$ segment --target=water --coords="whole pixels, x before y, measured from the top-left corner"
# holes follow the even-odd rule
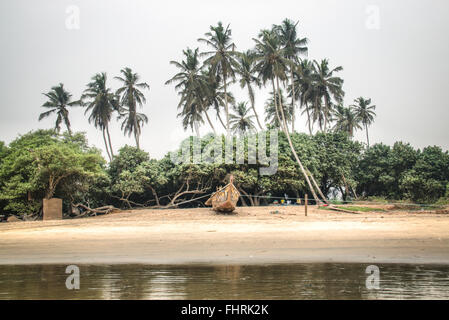
[[[18,265],[0,266],[0,299],[449,299],[449,266],[427,265],[379,264],[380,272],[379,289],[367,289],[366,280],[368,275],[365,271],[368,264],[293,264],[233,266],[183,265],[164,266],[154,265],[80,265],[80,290],[68,290],[65,285],[66,279],[69,275],[65,273],[66,265]]]

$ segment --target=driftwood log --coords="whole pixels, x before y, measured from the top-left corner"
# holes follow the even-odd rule
[[[77,204],[72,204],[72,213],[74,213],[76,217],[82,217],[88,215],[95,215],[99,214],[101,215],[108,214],[113,211],[118,209],[111,205],[99,207],[97,208],[91,208],[83,204],[79,203]],[[85,210],[83,213],[78,213],[73,209],[75,208],[81,208]]]

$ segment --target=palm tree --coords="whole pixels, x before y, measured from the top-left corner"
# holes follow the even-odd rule
[[[186,104],[184,108],[182,110],[177,116],[178,117],[182,117],[182,121],[184,130],[187,130],[189,126],[193,132],[195,130],[196,135],[198,138],[200,137],[199,126],[204,123],[204,121],[202,117],[203,109],[199,104],[195,103],[189,103],[191,104]]]
[[[351,107],[343,107],[342,105],[338,105],[334,111],[334,116],[336,122],[334,126],[334,130],[339,131],[346,132],[352,139],[354,131],[361,128],[359,123],[359,119],[354,111]]]
[[[253,39],[256,43],[255,59],[256,61],[255,69],[258,73],[258,75],[265,86],[267,81],[271,81],[272,87],[272,91],[277,93],[278,100],[281,96],[279,83],[279,79],[286,80],[286,74],[288,70],[289,61],[284,56],[284,50],[281,46],[280,38],[273,28],[272,30],[262,30],[259,36],[259,39]],[[281,114],[284,108],[279,108],[281,101],[276,101],[275,106],[278,113]],[[288,128],[284,122],[287,132]]]
[[[247,88],[249,97],[251,104],[252,109],[260,129],[263,130],[262,126],[257,113],[255,109],[255,95],[253,85],[254,84],[260,88],[260,80],[255,76],[255,72],[254,67],[255,67],[254,52],[250,50],[241,53],[238,57],[238,63],[236,71],[240,76],[240,84],[241,88]]]
[[[215,129],[207,113],[209,105],[208,104],[209,76],[203,69],[199,59],[198,47],[194,50],[188,48],[182,52],[186,59],[180,62],[174,61],[169,62],[180,70],[172,79],[166,81],[166,85],[177,81],[176,89],[181,96],[180,102],[177,107],[186,109],[179,113],[178,116],[184,116],[191,114],[192,110],[199,113],[203,112],[206,116],[208,122],[215,134]],[[192,121],[191,125],[198,126],[198,123],[193,123],[196,121],[203,122],[202,117],[194,116],[187,121],[186,127]]]
[[[112,93],[110,88],[107,88],[106,83],[107,77],[106,73],[99,73],[92,77],[92,82],[87,84],[87,88],[84,92],[81,98],[83,100],[83,104],[87,106],[85,113],[86,115],[90,110],[89,123],[93,122],[95,127],[102,130],[106,151],[111,161],[114,156],[109,129],[109,124],[114,111],[119,111],[120,108],[117,96],[113,93]],[[84,100],[88,98],[88,102]]]
[[[271,92],[269,98],[265,104],[265,115],[266,113],[265,122],[268,124],[276,128],[281,128],[282,121],[277,110],[276,106],[279,99],[276,93]],[[280,99],[282,103],[284,115],[288,124],[292,120],[292,111],[291,105],[288,107],[281,89],[281,95]]]
[[[306,113],[307,117],[307,123],[310,135],[312,135],[312,126],[313,124],[311,116],[311,110],[310,105],[313,105],[316,98],[315,96],[317,92],[315,89],[315,84],[313,80],[314,76],[314,71],[312,62],[306,59],[299,62],[296,66],[294,74],[294,79],[293,84],[289,88],[289,96],[291,96],[294,91],[295,98],[300,101],[300,106],[303,110],[302,114]],[[293,90],[294,86],[298,88],[298,90]]]
[[[126,67],[120,71],[122,73],[122,77],[114,77],[121,82],[122,82],[123,86],[117,90],[116,94],[121,96],[120,102],[122,107],[120,111],[120,118],[124,118],[124,122],[122,124],[122,130],[124,130],[124,134],[129,136],[134,133],[137,148],[140,149],[139,140],[143,123],[147,123],[148,119],[145,115],[137,113],[137,105],[142,107],[145,102],[146,104],[146,99],[143,93],[140,89],[149,89],[149,85],[143,81],[139,83],[140,77],[137,73],[133,73],[130,68]]]
[[[341,103],[343,99],[344,93],[343,88],[342,90],[343,81],[340,77],[334,76],[334,73],[344,70],[341,66],[335,68],[331,70],[329,67],[329,63],[327,59],[323,59],[319,64],[317,61],[314,61],[314,68],[315,73],[314,78],[320,99],[324,97],[324,107],[321,111],[323,114],[324,124],[323,133],[327,130],[329,119],[332,113],[331,106],[331,98],[333,98],[337,103]]]
[[[70,136],[72,134],[70,121],[69,120],[69,112],[68,107],[79,106],[81,105],[81,101],[71,101],[72,94],[64,89],[64,86],[61,82],[58,86],[54,86],[48,93],[43,93],[49,100],[41,106],[47,108],[51,110],[41,113],[39,117],[39,121],[53,114],[57,114],[57,118],[55,124],[55,130],[58,134],[61,128],[61,124],[63,121],[65,125]]]
[[[232,94],[228,92],[225,94],[224,90],[224,86],[222,85],[219,77],[210,77],[210,70],[204,70],[204,77],[205,81],[204,81],[206,89],[205,91],[206,109],[211,107],[216,110],[216,115],[224,129],[226,130],[226,126],[222,119],[220,115],[221,108],[225,107],[226,100],[231,104],[235,104],[235,100]]]
[[[368,126],[372,124],[374,122],[374,118],[376,115],[375,111],[376,107],[375,105],[370,105],[371,103],[371,99],[365,99],[362,97],[357,98],[353,101],[357,104],[353,105],[356,116],[357,116],[365,127],[368,149],[370,145],[369,142]]]
[[[289,67],[290,77],[290,83],[292,91],[292,123],[292,132],[294,132],[295,118],[295,100],[296,96],[295,92],[294,73],[295,66],[298,61],[298,56],[301,54],[307,54],[308,50],[307,45],[308,41],[307,38],[299,38],[297,32],[296,28],[299,22],[294,23],[291,19],[285,19],[281,25],[275,27],[279,34],[281,45],[284,49],[284,57],[292,62]]]
[[[279,84],[279,78],[284,81],[286,78],[286,73],[290,62],[284,58],[284,50],[280,45],[280,41],[277,33],[273,30],[262,30],[259,36],[259,39],[253,39],[256,43],[256,69],[260,78],[264,84],[269,80],[271,80],[273,91],[278,93],[278,101],[274,98],[276,113],[280,112],[281,117],[280,118],[281,127],[287,138],[291,150],[305,178],[311,193],[318,204],[319,200],[309,178],[309,175],[298,156],[295,150],[289,133],[285,115],[283,111],[284,109],[281,98],[281,94]],[[316,186],[318,190],[321,194],[325,202],[326,200],[318,186]],[[276,89],[274,82],[276,79]]]
[[[225,29],[220,21],[217,27],[210,26],[210,32],[205,34],[206,38],[199,38],[198,41],[204,43],[213,48],[213,51],[205,52],[200,55],[208,56],[204,63],[211,66],[211,76],[222,77],[225,99],[226,129],[229,135],[230,129],[227,87],[227,82],[229,78],[235,78],[235,74],[234,70],[237,64],[235,60],[237,53],[235,50],[235,45],[231,39],[231,30],[228,25]]]
[[[254,130],[256,129],[253,121],[254,115],[248,115],[249,111],[250,111],[247,107],[247,102],[241,102],[236,105],[232,106],[235,113],[230,115],[230,119],[231,129],[235,132],[241,134],[246,133],[244,132]]]
[[[136,144],[137,149],[140,149],[140,141],[141,129],[145,123],[148,123],[148,117],[143,113],[139,113],[134,111],[130,111],[129,107],[120,106],[118,120],[122,120],[121,129],[123,132],[129,136],[133,133],[135,138]]]

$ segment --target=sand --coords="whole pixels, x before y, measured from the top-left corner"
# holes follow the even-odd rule
[[[424,263],[449,264],[449,214],[394,212],[374,212],[359,214],[338,213],[310,207],[308,217],[304,216],[304,207],[291,206],[287,207],[239,207],[235,215],[216,214],[209,209],[133,210],[96,217],[55,221],[0,223],[0,264],[101,264],[124,263],[171,264],[199,263],[204,264],[254,264],[320,262],[389,263]],[[273,214],[274,209],[280,212]]]

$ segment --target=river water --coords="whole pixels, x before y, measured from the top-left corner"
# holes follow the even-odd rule
[[[379,275],[366,273],[368,264],[309,263],[305,264],[240,265],[108,265],[78,265],[80,289],[67,290],[66,281],[70,274],[66,274],[66,265],[0,265],[0,299],[449,299],[449,265],[378,264]]]

